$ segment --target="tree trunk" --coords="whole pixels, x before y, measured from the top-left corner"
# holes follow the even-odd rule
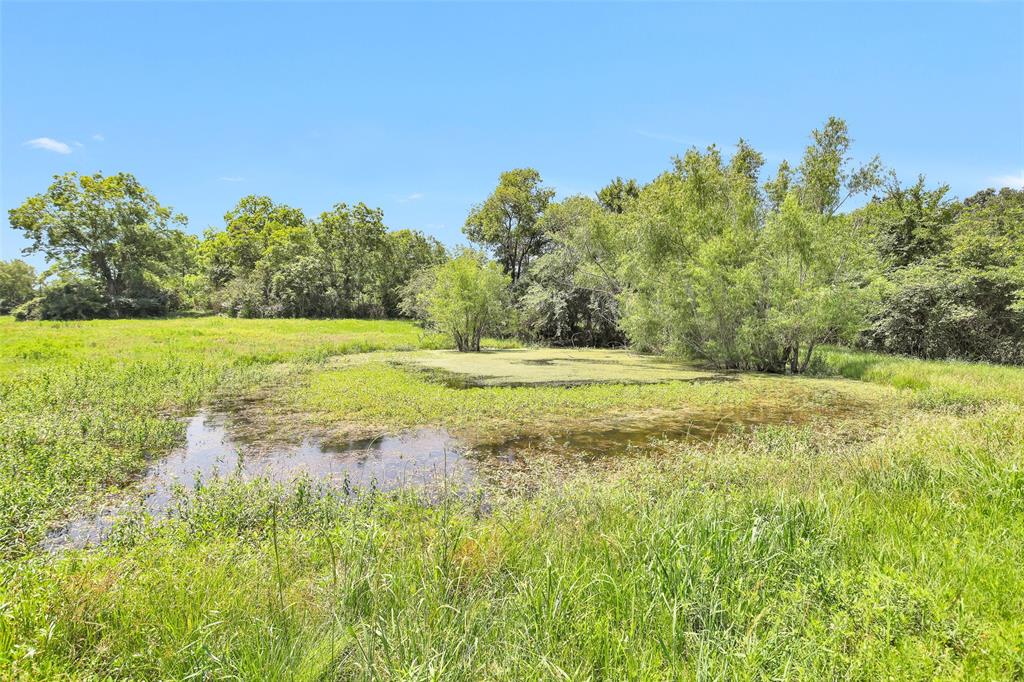
[[[800,367],[800,373],[806,372],[810,362],[813,350],[815,346],[815,342],[810,342],[808,346],[806,354],[804,359]]]

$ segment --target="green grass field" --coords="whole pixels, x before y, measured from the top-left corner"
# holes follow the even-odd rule
[[[543,349],[464,358],[435,350],[443,344],[405,322],[193,319],[19,324],[0,317],[0,679],[282,679],[572,679],[1020,679],[1024,672],[1024,369],[961,363],[923,362],[830,349],[823,360],[838,379],[743,375],[714,380],[713,373],[604,351],[575,358]],[[645,416],[690,411],[781,409],[802,417],[702,442],[656,442],[618,466],[553,478],[528,496],[427,498],[415,491],[344,498],[306,479],[290,487],[228,479],[181,492],[171,519],[129,518],[102,547],[49,555],[38,543],[59,520],[119,490],[182,439],[182,418],[211,401],[256,396],[267,411],[267,424],[343,433],[432,425],[513,435],[565,428],[596,428],[611,415]],[[479,387],[457,388],[444,380],[456,372],[480,378]]]

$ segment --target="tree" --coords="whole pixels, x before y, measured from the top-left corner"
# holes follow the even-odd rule
[[[384,270],[385,281],[383,307],[386,316],[393,317],[402,314],[401,302],[403,289],[419,271],[444,263],[448,258],[447,250],[441,242],[416,230],[403,229],[389,232],[386,236],[386,263]]]
[[[277,204],[268,196],[249,195],[240,199],[234,208],[224,215],[225,229],[219,232],[208,231],[202,247],[202,253],[209,279],[216,288],[231,280],[252,273],[272,242],[274,233],[282,230],[305,227],[307,222],[302,211],[284,204]]]
[[[640,188],[634,179],[623,181],[622,177],[617,177],[612,182],[597,192],[597,201],[608,211],[620,214],[624,212],[630,203],[639,196]]]
[[[61,271],[78,271],[93,277],[100,282],[107,297],[112,300],[132,293],[132,289],[143,285],[147,274],[160,275],[172,251],[170,245],[178,232],[171,225],[187,223],[185,217],[160,204],[155,197],[130,174],[122,173],[105,177],[100,174],[82,176],[72,172],[56,177],[46,192],[29,198],[20,206],[9,212],[11,226],[24,232],[32,242],[26,253],[41,253]]]
[[[495,257],[515,286],[525,273],[530,261],[542,252],[548,241],[548,236],[543,229],[540,218],[554,194],[554,190],[544,187],[539,173],[531,167],[502,172],[498,185],[492,194],[481,204],[473,208],[466,220],[463,230],[470,240],[493,251]]]
[[[812,131],[813,143],[806,148],[798,173],[796,189],[801,202],[807,209],[823,215],[832,216],[852,196],[872,190],[880,184],[881,164],[877,156],[866,164],[857,168],[851,167],[851,158],[848,153],[851,143],[846,122],[838,117],[830,117],[823,128]],[[776,196],[780,188],[775,188]]]
[[[764,229],[759,233],[758,248],[750,270],[759,287],[755,301],[755,315],[750,316],[742,331],[760,370],[775,371],[805,372],[810,365],[815,348],[823,343],[851,340],[861,328],[874,293],[869,284],[877,270],[877,263],[870,239],[863,225],[845,216],[823,216],[805,208],[794,193],[790,193],[778,211],[770,216]]]
[[[954,358],[1024,364],[1024,190],[984,190],[960,203],[945,200],[946,187],[924,191],[922,180],[908,190],[899,190],[895,179],[887,195],[857,212],[855,217],[878,232],[881,253],[891,264],[881,299],[859,341],[868,348],[929,358]]]
[[[784,165],[778,176],[761,191],[758,181],[764,158],[741,139],[728,164],[713,145],[704,152],[692,149],[674,163],[674,169],[645,187],[624,214],[616,268],[621,283],[622,327],[636,346],[702,358],[720,367],[799,373],[810,367],[815,348],[824,342],[848,339],[859,329],[873,291],[870,285],[877,267],[865,225],[835,213],[848,196],[871,186],[877,176],[877,160],[858,170],[850,170],[845,122],[831,118],[823,131],[816,131],[795,175]]]
[[[431,269],[423,291],[418,296],[418,304],[425,312],[429,325],[452,336],[459,352],[480,351],[482,335],[501,331],[505,325],[510,311],[508,297],[510,279],[495,262],[489,261],[480,253],[467,250],[451,260]]]
[[[890,172],[882,197],[875,197],[868,205],[854,213],[855,218],[868,224],[874,232],[880,254],[892,268],[900,268],[942,252],[948,248],[950,236],[948,229],[961,207],[947,197],[949,185],[942,185],[933,190],[926,189],[924,176],[919,176],[915,184],[908,187],[902,186],[895,174]]]
[[[0,261],[0,314],[8,314],[16,307],[29,300],[33,296],[36,282],[36,274],[33,267],[20,259],[14,259],[10,261]]]
[[[576,195],[558,203],[550,204],[542,219],[552,241],[550,250],[535,261],[526,277],[526,290],[520,301],[523,328],[531,337],[556,344],[599,346],[621,344],[625,339],[618,327],[618,302],[616,296],[621,289],[614,277],[607,246],[603,240],[608,231],[605,224],[618,218],[618,214],[610,214],[595,200]]]
[[[312,226],[312,234],[325,257],[329,275],[337,288],[341,308],[333,314],[380,317],[384,314],[384,301],[388,279],[385,271],[388,265],[386,232],[382,211],[360,203],[350,207],[344,203],[338,203],[330,211],[322,213]]]

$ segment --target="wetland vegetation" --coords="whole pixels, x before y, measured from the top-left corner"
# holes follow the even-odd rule
[[[613,350],[512,349],[471,356],[434,348],[442,343],[408,322],[245,320],[219,318],[19,324],[7,318],[0,339],[3,542],[0,662],[15,678],[340,678],[481,679],[740,677],[910,677],[1013,678],[1022,672],[1024,516],[1024,370],[1005,366],[913,360],[835,349],[822,353],[831,378],[730,373]],[[228,413],[225,433],[245,438],[316,434],[333,442],[423,428],[449,430],[455,440],[511,443],[536,464],[524,472],[509,464],[504,480],[530,483],[501,490],[502,475],[464,486],[455,473],[435,487],[343,487],[336,477],[233,475],[233,469],[166,491],[166,512],[152,517],[136,501],[98,546],[47,551],[45,535],[79,513],[143,493],[134,482],[162,456],[182,446],[187,419],[206,405]],[[666,437],[635,441],[602,458],[566,456],[567,467],[540,465],[566,448],[558,434],[638,429],[646,422]],[[660,420],[758,412],[766,418],[698,438],[664,429]],[[609,444],[597,438],[578,449],[600,451]],[[548,432],[551,440],[515,441]]]

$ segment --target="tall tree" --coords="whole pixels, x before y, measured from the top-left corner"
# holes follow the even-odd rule
[[[240,199],[236,206],[224,215],[225,229],[219,232],[208,232],[203,248],[209,277],[217,287],[237,277],[245,276],[252,272],[273,241],[275,232],[286,229],[304,227],[307,221],[301,210],[284,204],[277,204],[268,196],[249,195]]]
[[[949,185],[942,185],[932,190],[926,189],[924,176],[920,176],[914,184],[906,187],[901,185],[894,173],[890,173],[882,196],[874,198],[869,204],[855,213],[855,218],[869,223],[875,232],[881,253],[893,267],[903,267],[946,250],[950,239],[949,228],[959,210],[959,206],[948,197]]]
[[[728,164],[714,146],[703,152],[693,149],[675,161],[675,168],[648,185],[623,216],[623,237],[619,242],[617,271],[622,281],[622,326],[636,345],[699,357],[720,366],[800,373],[809,368],[815,348],[823,342],[852,337],[864,315],[870,291],[865,287],[876,267],[863,223],[835,214],[845,197],[870,185],[877,172],[877,162],[850,171],[844,122],[832,118],[824,131],[817,131],[794,178],[786,168],[762,190],[758,181],[764,158],[741,139]]]
[[[501,173],[498,185],[492,194],[481,204],[473,208],[466,220],[463,230],[470,240],[493,251],[495,257],[509,276],[514,286],[522,278],[531,260],[540,254],[548,242],[548,236],[543,229],[540,218],[555,193],[553,189],[543,186],[540,174],[532,168],[522,168]]]
[[[347,314],[379,316],[383,314],[384,289],[387,279],[384,271],[387,265],[387,255],[386,228],[383,222],[383,212],[378,208],[371,208],[362,203],[350,207],[344,203],[338,203],[329,211],[322,213],[312,226],[312,232],[320,248],[323,252]]]
[[[98,280],[109,298],[126,295],[133,285],[140,284],[147,273],[158,273],[171,256],[176,224],[183,225],[187,222],[185,217],[160,204],[155,197],[130,174],[122,173],[110,176],[100,174],[84,175],[70,172],[55,178],[46,192],[29,198],[20,206],[9,211],[10,226],[23,231],[32,242],[26,253],[41,253],[63,271],[80,271]]]
[[[810,210],[823,215],[832,216],[851,196],[872,190],[880,184],[882,167],[877,156],[864,165],[854,168],[849,153],[851,143],[846,122],[842,118],[830,117],[822,128],[812,131],[812,144],[806,148],[798,170],[797,191],[802,204]]]

